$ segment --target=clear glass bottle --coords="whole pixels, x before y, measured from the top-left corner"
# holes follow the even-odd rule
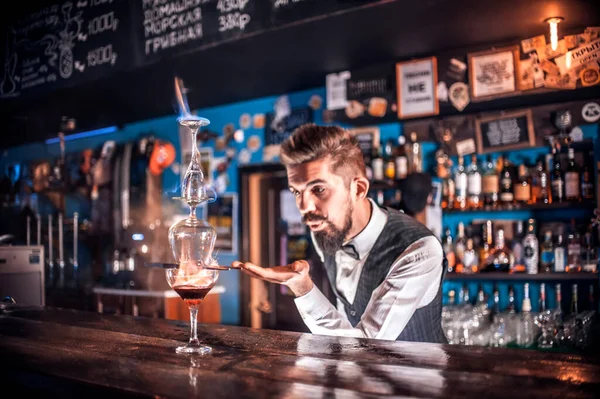
[[[524,283],[524,297],[522,303],[520,318],[517,329],[517,346],[528,348],[533,344],[535,337],[535,333],[536,327],[531,312],[531,303],[529,295],[529,283]]]
[[[554,163],[552,174],[552,202],[557,203],[563,202],[565,193],[564,192],[564,180],[562,171],[562,167],[560,159],[560,154],[557,148],[555,146],[553,149],[553,165]]]
[[[474,273],[478,272],[479,268],[479,259],[477,251],[475,251],[474,247],[474,243],[472,238],[467,239],[466,249],[464,255],[464,273]]]
[[[538,274],[539,252],[539,243],[538,239],[536,235],[535,226],[535,219],[529,219],[526,234],[523,241],[524,253],[524,262],[527,274]]]
[[[509,272],[513,257],[512,252],[505,246],[504,233],[504,229],[498,229],[496,233],[496,245],[490,252],[488,256],[485,260],[484,265],[481,271],[484,272],[492,272],[496,271],[503,272]]]
[[[538,306],[539,312],[545,312],[547,308],[546,297],[546,290],[545,283],[541,283],[540,286],[540,293]]]
[[[482,184],[482,188],[484,200],[484,204],[486,208],[494,208],[498,205],[499,195],[499,178],[494,164],[490,155],[488,155],[483,169]]]
[[[477,158],[476,154],[472,154],[471,159],[471,163],[468,169],[467,178],[467,187],[468,203],[468,207],[472,209],[477,209],[481,207],[483,202],[482,198],[482,176],[477,163]]]
[[[544,233],[544,239],[541,245],[540,250],[540,268],[539,272],[544,273],[548,273],[552,271],[554,267],[554,250],[552,240],[552,231],[549,230]]]
[[[582,269],[583,272],[588,272],[595,273],[597,270],[597,266],[598,260],[597,251],[593,241],[593,237],[592,233],[590,229],[584,234],[584,244],[581,249],[582,253],[581,259]]]
[[[461,209],[465,209],[467,206],[467,187],[468,183],[467,174],[464,165],[464,160],[463,156],[458,156],[458,163],[457,167],[455,171],[455,187],[456,191],[455,208]]]
[[[444,253],[446,257],[447,263],[447,272],[451,273],[455,273],[456,261],[456,256],[454,251],[453,240],[450,229],[446,227],[442,240],[442,244]]]
[[[514,287],[511,285],[508,290],[508,304],[506,310],[507,313],[512,314],[516,313],[516,309],[515,296]]]
[[[568,148],[568,161],[564,177],[565,183],[565,199],[568,201],[580,201],[581,197],[580,182],[580,174],[579,167],[576,162],[573,148]]]
[[[581,240],[579,232],[575,224],[575,220],[571,220],[571,227],[568,235],[567,252],[567,259],[566,272],[582,272],[581,257]]]
[[[371,161],[371,165],[373,176],[373,180],[378,181],[384,181],[384,160],[380,153],[381,147],[373,149],[373,155]]]
[[[556,242],[554,246],[554,267],[553,272],[557,272],[561,273],[566,271],[567,258],[566,257],[567,252],[562,232],[559,232],[557,236]]]

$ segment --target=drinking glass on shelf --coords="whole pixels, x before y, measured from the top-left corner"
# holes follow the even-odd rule
[[[190,338],[187,344],[176,348],[176,353],[197,354],[207,354],[212,352],[212,348],[207,345],[201,344],[197,335],[197,318],[198,308],[203,299],[217,282],[219,274],[218,270],[207,269],[203,267],[201,262],[192,261],[180,264],[179,268],[166,269],[166,274],[168,283],[186,303],[190,312]]]

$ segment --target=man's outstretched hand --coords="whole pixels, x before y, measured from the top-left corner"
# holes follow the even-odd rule
[[[244,262],[234,261],[231,267],[239,267],[246,273],[253,277],[261,279],[266,281],[285,285],[290,288],[296,297],[302,296],[308,293],[313,287],[313,282],[309,274],[310,267],[307,261],[301,260],[292,263],[286,266],[280,266],[268,268],[264,268],[253,264],[249,262]]]

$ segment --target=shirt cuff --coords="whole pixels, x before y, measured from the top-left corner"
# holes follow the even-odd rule
[[[333,306],[330,302],[314,284],[312,288],[307,294],[296,298],[294,300],[299,312],[303,318],[309,317],[314,320],[318,320],[324,317],[331,312]]]

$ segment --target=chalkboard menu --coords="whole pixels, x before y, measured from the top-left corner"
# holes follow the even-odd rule
[[[275,145],[280,144],[292,134],[294,130],[302,125],[313,121],[313,114],[311,108],[300,108],[296,109],[292,109],[289,115],[278,120],[275,119],[275,113],[270,113],[266,114],[265,121],[265,145]]]
[[[27,16],[9,28],[5,33],[5,43],[2,56],[4,67],[0,89],[0,97],[11,97],[58,88],[105,75],[123,66],[130,65],[130,19],[129,2],[125,0],[81,0],[69,1],[49,6]]]
[[[323,16],[328,14],[363,5],[369,3],[376,3],[379,1],[367,0],[268,0],[271,7],[269,11],[270,19],[270,25],[277,26],[311,18]]]
[[[168,55],[172,55],[194,49],[201,46],[238,38],[246,34],[260,30],[263,26],[263,9],[260,0],[191,0],[185,1],[144,0],[136,2],[136,16],[135,27],[138,49],[142,63],[153,61]]]
[[[504,113],[494,116],[483,117],[476,120],[476,133],[478,152],[483,153],[494,152],[514,149],[531,147],[535,145],[535,139],[531,109],[517,112]]]

